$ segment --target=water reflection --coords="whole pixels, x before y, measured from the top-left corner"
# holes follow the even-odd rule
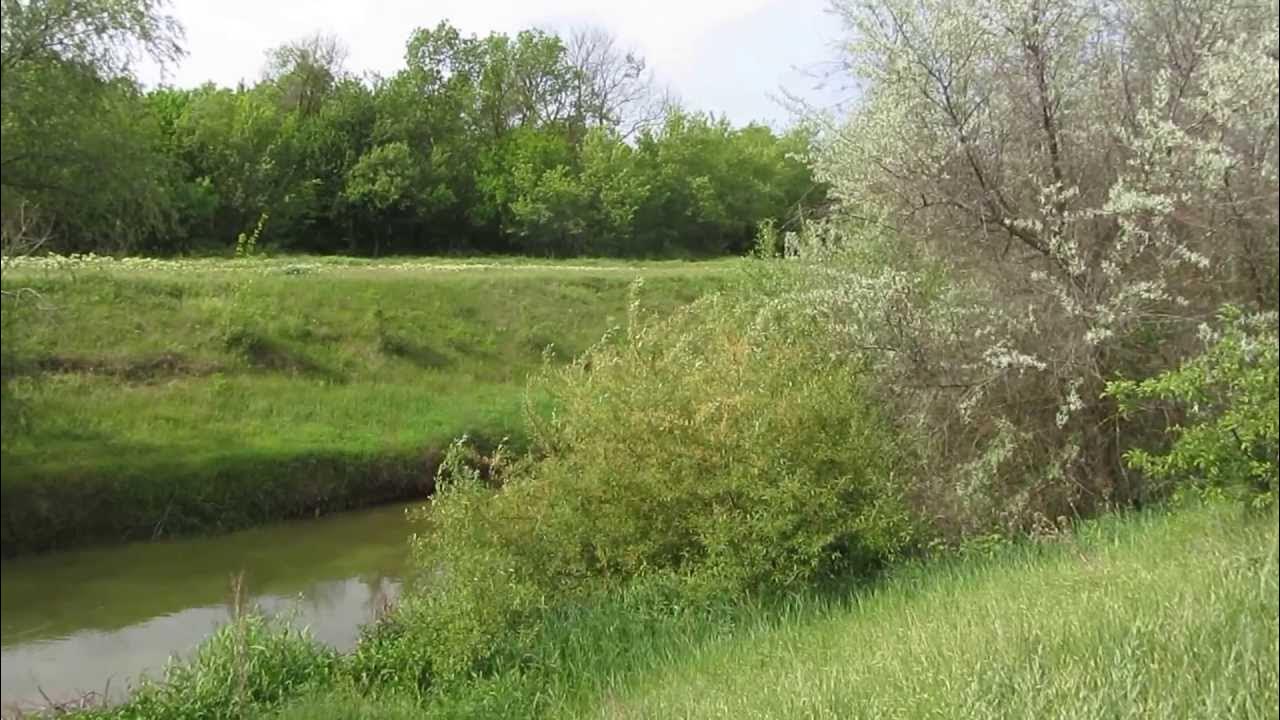
[[[386,603],[398,596],[408,527],[402,506],[332,516],[302,523],[287,523],[220,537],[123,546],[21,559],[3,565],[1,705],[8,708],[40,704],[43,693],[55,702],[108,688],[117,700],[144,674],[157,675],[172,654],[188,654],[212,631],[229,620],[229,577],[244,571],[251,603],[269,614],[288,614],[296,624],[308,627],[316,639],[343,649],[354,645],[360,626],[374,619]]]

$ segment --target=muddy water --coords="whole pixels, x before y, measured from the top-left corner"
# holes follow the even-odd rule
[[[228,535],[78,550],[3,561],[0,606],[0,652],[2,656],[1,710],[40,705],[44,695],[56,701],[104,690],[118,700],[144,673],[156,677],[170,656],[188,654],[210,633],[230,618],[230,577],[242,571],[251,602],[269,613],[289,612],[318,639],[343,649],[354,644],[360,625],[371,620],[383,603],[398,594],[410,528],[404,504],[261,527]]]

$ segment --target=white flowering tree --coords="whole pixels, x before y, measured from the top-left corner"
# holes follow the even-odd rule
[[[1082,505],[1134,499],[1119,462],[1114,412],[1101,397],[1104,382],[1121,370],[1139,374],[1168,367],[1191,345],[1195,326],[1225,301],[1273,311],[1277,302],[1277,0],[835,0],[833,8],[847,24],[846,67],[857,80],[861,98],[849,119],[831,126],[814,162],[843,212],[793,239],[792,248],[808,269],[805,303],[829,317],[846,341],[879,361],[891,397],[921,431],[937,482],[927,493],[937,505],[975,505],[963,523],[1024,523],[1036,513],[1065,514]]]

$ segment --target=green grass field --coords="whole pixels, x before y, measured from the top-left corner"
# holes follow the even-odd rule
[[[627,600],[563,614],[548,626],[535,650],[518,667],[426,699],[425,703],[384,693],[367,697],[339,689],[305,697],[263,717],[299,719],[450,717],[654,718],[882,718],[958,720],[986,718],[1110,719],[1269,718],[1277,717],[1278,518],[1273,511],[1247,515],[1235,506],[1108,517],[1085,524],[1076,535],[1003,547],[989,554],[906,564],[861,587],[653,620]]]
[[[20,293],[3,304],[3,547],[6,555],[84,542],[232,528],[276,518],[332,510],[426,492],[438,450],[463,432],[493,443],[506,435],[521,443],[526,380],[547,358],[558,363],[579,353],[625,319],[632,281],[644,278],[641,302],[658,312],[732,283],[736,262],[467,261],[422,259],[373,261],[337,258],[226,260],[32,260],[5,266],[3,288]]]

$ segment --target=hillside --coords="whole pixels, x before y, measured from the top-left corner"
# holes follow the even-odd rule
[[[21,301],[4,303],[4,332],[3,544],[5,555],[102,539],[127,539],[227,528],[422,494],[428,489],[439,450],[464,432],[491,445],[504,437],[522,443],[526,380],[544,361],[563,362],[594,344],[609,327],[625,322],[632,282],[645,280],[637,299],[659,313],[730,282],[733,262],[651,263],[314,259],[173,261],[35,258],[5,268],[4,289],[25,288]]]

